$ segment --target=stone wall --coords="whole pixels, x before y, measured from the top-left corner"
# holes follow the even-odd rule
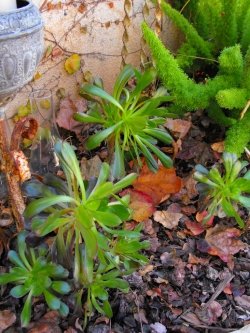
[[[144,19],[154,27],[161,24],[161,19],[151,2],[147,0],[80,0],[76,1],[72,0],[55,1],[33,0],[40,9],[44,20],[45,44],[44,56],[37,70],[34,80],[24,87],[7,107],[7,114],[8,118],[12,117],[19,105],[25,104],[31,91],[40,88],[51,88],[54,94],[60,88],[65,88],[66,92],[73,96],[77,94],[77,89],[83,78],[88,72],[103,79],[106,88],[110,91],[116,76],[124,62],[130,63],[136,66],[140,66],[141,50],[142,43],[141,39],[140,24]],[[72,75],[67,74],[64,68],[65,59],[75,53],[81,55],[81,70]],[[169,22],[165,21],[163,25],[164,30],[163,38],[172,49],[176,48],[178,41],[178,35]]]

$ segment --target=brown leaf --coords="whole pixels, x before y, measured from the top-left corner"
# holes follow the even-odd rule
[[[225,149],[224,145],[224,141],[220,141],[220,142],[213,143],[211,146],[212,150],[219,153],[223,153],[224,151],[224,147]]]
[[[0,333],[2,333],[2,332],[13,324],[15,323],[16,319],[16,315],[12,312],[9,310],[2,310],[4,311],[0,311]]]
[[[140,276],[144,276],[148,273],[153,271],[154,270],[154,266],[150,264],[143,267],[143,268],[139,270],[139,272]]]
[[[241,250],[245,249],[249,246],[240,240],[236,238],[242,234],[240,230],[233,227],[229,228],[225,226],[216,225],[216,226],[207,230],[205,239],[209,246],[207,253],[218,256],[225,262],[228,264],[229,268],[233,269],[233,255],[237,253]]]
[[[166,228],[171,229],[169,230],[176,228],[174,227],[178,226],[179,221],[183,216],[183,214],[170,212],[167,210],[165,211],[156,211],[153,216],[155,221],[160,223],[161,224]]]
[[[204,322],[200,321],[200,320],[195,313],[189,312],[190,313],[186,313],[181,316],[182,319],[192,324],[196,327],[196,326],[198,327],[204,324],[202,323]]]
[[[186,223],[185,224],[187,228],[191,231],[192,235],[196,236],[199,235],[205,231],[205,229],[202,225],[202,224],[188,220],[184,222]]]
[[[191,122],[189,121],[184,120],[180,119],[169,119],[171,118],[167,119],[166,124],[165,122],[165,127],[169,129],[171,131],[180,133],[179,134],[179,138],[184,138],[188,132],[191,127]]]
[[[210,259],[208,258],[201,258],[196,256],[191,253],[189,253],[188,262],[190,264],[197,264],[206,265],[208,264]]]
[[[56,121],[59,126],[67,130],[69,130],[75,132],[76,134],[80,134],[82,129],[84,125],[81,123],[74,120],[73,117],[74,113],[79,112],[83,112],[85,111],[87,106],[87,102],[83,99],[81,98],[77,98],[79,99],[73,101],[70,97],[65,97],[67,98],[63,98],[60,102],[60,107],[58,112],[57,115]]]
[[[222,308],[221,304],[216,301],[212,301],[208,306],[204,306],[201,310],[197,310],[196,313],[198,316],[200,320],[201,320],[208,325],[209,325],[213,324],[217,322],[219,317],[222,315]]]
[[[89,179],[93,177],[97,178],[99,176],[102,164],[102,162],[99,156],[97,155],[94,156],[94,157],[90,159],[82,158],[81,163],[81,170],[82,174],[86,180],[91,180]]]
[[[133,187],[137,190],[145,193],[149,195],[153,200],[156,206],[158,205],[166,195],[178,192],[181,188],[182,183],[181,178],[177,177],[176,173],[174,168],[166,168],[161,165],[156,173],[150,171],[146,165],[144,165],[139,176],[133,184]]]
[[[136,190],[132,189],[128,189],[121,192],[120,195],[124,195],[129,194],[130,196],[130,202],[129,206],[132,210],[133,211],[132,215],[132,219],[138,222],[142,222],[148,219],[153,213],[155,209],[154,206],[152,198],[147,194],[143,192]]]
[[[59,319],[59,315],[57,311],[50,311],[46,313],[39,321],[33,322],[30,324],[31,328],[28,332],[29,333],[60,333],[62,332],[59,326],[58,327]]]

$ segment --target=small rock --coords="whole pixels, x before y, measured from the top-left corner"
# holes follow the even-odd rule
[[[135,328],[137,325],[135,320],[133,316],[131,315],[128,316],[123,319],[123,322],[128,326],[132,328]]]
[[[104,324],[99,324],[101,325],[90,326],[88,329],[88,333],[110,333],[110,328],[109,326]]]
[[[208,266],[207,270],[206,277],[214,281],[216,281],[219,277],[219,272],[215,269],[210,266]]]
[[[151,330],[152,328],[152,333],[167,333],[167,331],[166,327],[162,324],[158,322],[155,323],[150,325]]]

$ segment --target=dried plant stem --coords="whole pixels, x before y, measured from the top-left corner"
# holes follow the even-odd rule
[[[14,169],[15,169],[13,157],[9,149],[9,145],[7,137],[6,126],[5,120],[1,113],[0,124],[0,147],[1,153],[2,163],[1,167],[3,172],[6,174],[6,178],[9,195],[9,200],[11,209],[16,221],[16,226],[18,231],[24,229],[24,221],[23,214],[25,207],[24,201],[22,195],[20,187],[19,179],[18,175],[15,175]]]
[[[248,109],[250,106],[250,100],[249,100],[243,110],[240,115],[240,119],[242,119],[246,113]]]

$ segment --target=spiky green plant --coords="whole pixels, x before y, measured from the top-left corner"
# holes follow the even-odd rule
[[[200,195],[204,197],[207,204],[207,214],[204,220],[204,222],[208,221],[212,216],[217,215],[220,210],[224,212],[226,216],[235,218],[239,226],[243,229],[244,223],[237,211],[238,206],[242,206],[249,210],[250,210],[250,197],[245,194],[250,194],[250,172],[248,171],[243,177],[240,175],[248,164],[247,162],[242,162],[238,160],[236,155],[228,153],[224,153],[222,158],[223,162],[224,170],[221,171],[217,166],[213,167],[209,170],[201,165],[197,165],[195,168],[194,178],[199,182],[198,187]]]
[[[89,137],[86,143],[87,149],[93,149],[99,146],[104,140],[108,140],[109,146],[114,147],[114,155],[113,149],[109,152],[113,155],[112,172],[112,176],[117,179],[122,178],[125,174],[125,153],[129,154],[133,158],[137,158],[139,165],[141,166],[140,154],[144,156],[148,165],[151,170],[155,171],[159,168],[157,162],[152,154],[157,156],[164,166],[168,167],[172,166],[172,162],[170,158],[159,149],[156,145],[158,141],[169,144],[173,141],[171,137],[162,125],[165,121],[162,115],[166,116],[168,113],[167,107],[160,107],[160,104],[172,101],[172,97],[166,94],[166,89],[159,88],[152,97],[147,97],[142,93],[153,81],[156,77],[156,73],[154,69],[148,69],[142,74],[130,65],[126,65],[117,78],[114,87],[112,95],[110,95],[104,90],[102,85],[90,84],[83,85],[80,92],[83,96],[93,101],[87,113],[75,113],[74,119],[81,122],[95,123],[101,125],[102,129],[95,134]],[[128,83],[133,79],[137,80],[133,88],[129,88]]]
[[[61,266],[51,262],[46,257],[47,249],[43,247],[39,247],[38,249],[28,248],[26,244],[25,239],[28,233],[24,231],[19,233],[17,241],[18,252],[11,249],[7,255],[13,266],[8,273],[0,274],[0,285],[9,284],[15,284],[17,285],[10,290],[10,296],[17,298],[21,298],[27,295],[21,314],[21,322],[23,327],[27,326],[30,322],[32,305],[32,301],[34,297],[44,296],[46,302],[49,308],[53,310],[58,310],[61,315],[67,316],[69,311],[68,306],[55,295],[62,295],[70,293],[70,286],[67,282],[61,280],[68,277],[68,271]]]
[[[123,275],[129,274],[137,267],[146,263],[148,259],[139,252],[148,247],[148,242],[140,241],[140,224],[134,231],[124,230],[122,223],[130,218],[131,213],[128,207],[129,200],[128,196],[121,198],[117,195],[122,189],[132,184],[137,174],[130,174],[114,184],[108,180],[110,168],[108,164],[103,163],[97,180],[87,181],[83,179],[77,159],[73,149],[67,142],[57,141],[55,149],[66,178],[65,182],[54,176],[45,176],[46,184],[42,184],[37,181],[28,183],[25,188],[26,194],[35,198],[27,207],[24,213],[25,219],[32,219],[32,228],[41,236],[45,236],[53,231],[57,232],[54,246],[57,253],[57,260],[65,262],[66,267],[72,268],[76,288],[78,301],[82,299],[82,293],[86,298],[85,313],[85,323],[93,308],[110,317],[112,312],[108,299],[108,293],[107,288],[118,288],[124,291],[128,290],[128,283],[122,280]],[[70,265],[73,256],[74,263]]]

